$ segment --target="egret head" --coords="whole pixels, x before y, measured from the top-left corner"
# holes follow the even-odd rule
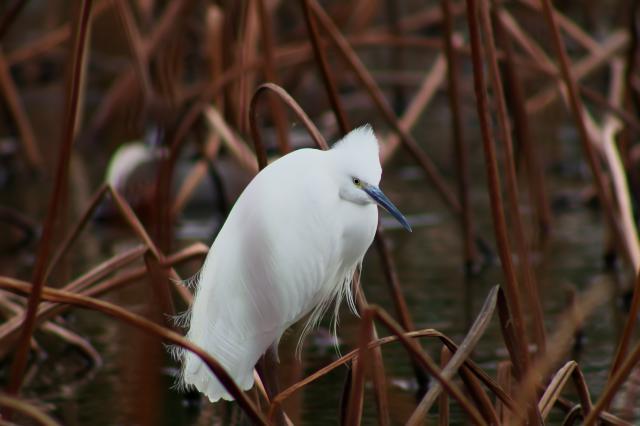
[[[411,231],[410,225],[402,214],[384,194],[379,188],[382,171],[379,158],[379,145],[371,126],[366,125],[355,129],[349,133],[332,147],[331,152],[336,164],[336,170],[338,174],[339,194],[343,200],[363,205],[376,203],[381,206],[397,219],[406,230]]]

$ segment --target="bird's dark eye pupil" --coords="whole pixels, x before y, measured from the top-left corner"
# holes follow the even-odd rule
[[[354,178],[353,181],[354,184],[356,185],[360,185],[360,180],[358,178]]]

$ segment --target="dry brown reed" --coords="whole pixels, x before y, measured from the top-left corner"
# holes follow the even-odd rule
[[[549,0],[519,0],[516,5],[486,0],[442,1],[406,15],[398,2],[324,2],[301,0],[297,3],[260,0],[202,6],[185,0],[166,2],[156,18],[143,14],[137,2],[84,0],[73,4],[78,16],[39,37],[0,52],[0,89],[20,144],[19,156],[28,169],[44,173],[54,168],[23,99],[21,83],[10,72],[69,44],[70,57],[61,136],[55,145],[55,173],[30,280],[0,275],[0,358],[12,357],[5,393],[0,393],[1,424],[18,415],[43,426],[60,424],[54,417],[20,395],[31,351],[40,347],[38,328],[79,349],[99,369],[104,357],[87,339],[56,319],[74,307],[99,313],[141,331],[145,343],[134,360],[143,379],[137,423],[156,424],[162,396],[158,374],[163,365],[160,341],[195,352],[221,381],[251,422],[258,424],[295,423],[287,403],[339,366],[349,365],[338,416],[347,425],[361,424],[372,395],[378,425],[389,425],[399,420],[391,405],[387,371],[391,361],[381,348],[401,342],[419,385],[419,396],[402,422],[422,425],[437,404],[438,425],[450,424],[455,409],[473,424],[545,424],[554,411],[564,414],[563,424],[628,424],[608,409],[640,359],[640,345],[633,340],[640,303],[639,243],[635,222],[638,187],[634,179],[633,136],[640,128],[635,101],[640,98],[636,21],[596,38],[567,13],[562,15]],[[479,233],[471,195],[477,188],[471,176],[474,131],[464,110],[474,105],[482,146],[494,234],[502,270],[502,283],[489,291],[483,307],[459,344],[436,329],[418,329],[404,291],[391,241],[380,225],[374,240],[396,320],[385,309],[368,303],[363,290],[358,291],[359,335],[351,351],[279,391],[260,370],[256,394],[242,392],[216,360],[180,335],[180,328],[166,319],[192,302],[191,290],[179,284],[178,265],[206,256],[207,246],[197,243],[174,251],[174,224],[218,157],[229,158],[236,170],[250,176],[267,166],[271,147],[281,156],[295,148],[289,122],[301,123],[317,149],[330,149],[324,135],[348,133],[364,98],[370,120],[381,119],[390,131],[381,141],[381,160],[386,166],[401,145],[409,157],[396,156],[393,161],[415,163],[452,217],[459,221],[462,255],[469,278],[478,260],[478,242],[488,245]],[[535,261],[542,242],[554,232],[543,148],[536,141],[531,117],[544,111],[561,98],[572,114],[599,203],[625,269],[635,276],[629,309],[603,391],[590,390],[587,369],[568,355],[574,334],[610,295],[599,285],[586,292],[552,325],[545,323]],[[153,178],[155,215],[147,222],[117,188],[99,184],[71,223],[69,188],[70,164],[76,147],[90,146],[105,129],[115,125],[122,110],[137,109],[135,117],[167,117],[158,120],[166,136],[166,151]],[[130,65],[121,67],[84,124],[86,76],[90,25],[111,12],[120,26]],[[101,203],[110,201],[136,244],[94,265],[73,279],[61,279],[59,273]],[[431,136],[413,131],[436,101],[442,91],[448,103],[457,191],[433,153]],[[496,311],[506,355],[499,358],[495,378],[474,361],[474,349],[484,336]],[[145,280],[145,315],[100,298]],[[25,0],[14,0],[0,17],[0,40],[20,30],[16,22],[25,11]],[[35,221],[12,207],[0,207],[0,220],[33,236],[37,233]],[[187,147],[201,153],[176,195],[171,194],[177,166]],[[210,44],[199,50],[196,70],[184,71],[185,56],[194,55],[181,39],[184,34],[197,34]],[[518,159],[523,160],[531,203],[535,211],[535,229],[525,220]],[[530,31],[530,23],[520,22],[516,7],[525,7],[551,37],[539,42]],[[379,74],[365,53],[375,48],[388,50],[387,70]],[[590,74],[609,69],[610,88],[603,94],[586,81]],[[432,59],[430,69],[406,82],[414,59],[427,52]],[[436,363],[426,342],[436,340],[441,364]],[[318,127],[313,123],[327,111],[335,118]],[[295,15],[293,28],[281,23]],[[206,8],[201,28],[194,23]],[[309,88],[317,73],[322,84]],[[576,392],[564,393],[571,382]],[[439,30],[441,37],[424,35]]]
[[[52,244],[54,229],[61,208],[60,205],[66,191],[70,159],[76,126],[78,101],[83,75],[82,70],[85,51],[86,38],[92,2],[88,0],[81,3],[78,14],[79,18],[74,40],[73,59],[69,80],[69,87],[62,135],[53,192],[51,196],[46,218],[44,223],[42,236],[39,244],[36,264],[32,280],[34,284],[33,289],[30,293],[25,317],[10,373],[9,384],[6,391],[10,395],[15,395],[19,392],[27,362],[27,358],[30,347],[31,337],[34,331],[35,319],[43,287],[47,264]]]

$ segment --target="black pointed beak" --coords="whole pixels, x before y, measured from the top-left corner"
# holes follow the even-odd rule
[[[364,185],[362,188],[373,200],[391,214],[403,227],[406,231],[412,232],[412,228],[402,213],[398,209],[386,196],[378,187],[370,185]]]

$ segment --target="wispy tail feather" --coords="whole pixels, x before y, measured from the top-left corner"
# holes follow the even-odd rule
[[[275,338],[277,331],[273,333],[266,333],[238,341],[236,337],[211,335],[204,339],[195,339],[189,338],[204,349],[217,360],[242,391],[252,389],[254,382],[253,370],[259,358],[264,353]],[[233,397],[203,361],[196,354],[180,349],[179,354],[182,364],[182,368],[179,380],[178,387],[183,389],[194,388],[206,395],[212,403],[221,399],[233,401]]]
[[[185,389],[194,388],[206,395],[211,402],[216,402],[221,399],[232,401],[234,398],[203,361],[198,358],[195,354],[187,353],[184,358],[183,365],[183,371],[180,378],[180,387]],[[253,367],[249,372],[238,376],[229,373],[238,386],[244,391],[251,389],[254,383],[253,374]]]

